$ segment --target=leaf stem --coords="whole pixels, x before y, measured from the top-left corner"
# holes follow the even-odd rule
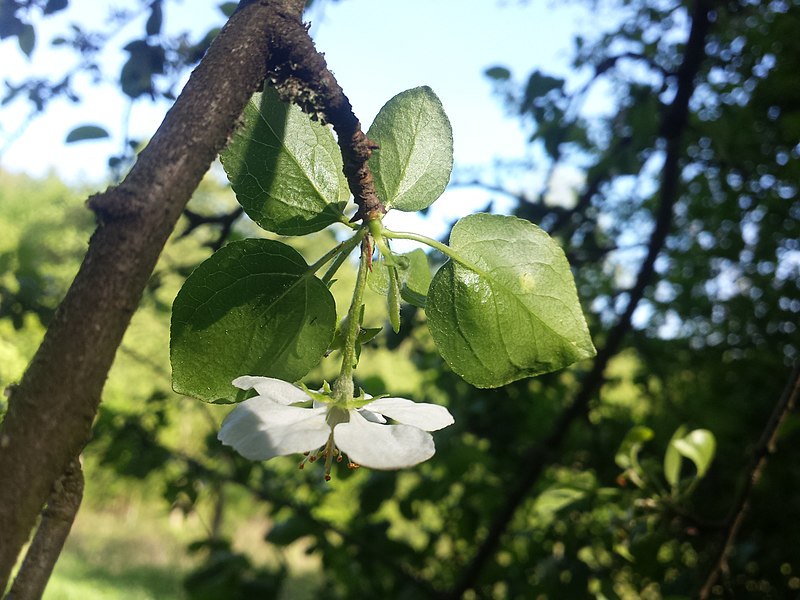
[[[331,253],[339,252],[334,261],[322,277],[322,282],[327,286],[339,268],[343,265],[347,258],[358,243],[363,239],[367,231],[363,228],[359,228],[355,235],[337,246],[323,258],[329,257],[325,262],[329,262]],[[323,262],[320,267],[324,264]]]
[[[468,261],[450,247],[429,237],[409,232],[396,232],[383,228],[382,233],[386,238],[395,239],[406,239],[419,242],[427,245],[437,250],[463,266],[481,275],[485,275],[484,271],[472,263]]]
[[[364,236],[366,232],[361,229],[350,238],[338,244],[307,268],[309,273],[315,273],[319,270],[332,259],[336,256],[339,261],[337,255],[341,253],[346,257]]]
[[[347,318],[345,336],[342,351],[342,362],[340,374],[333,384],[333,395],[337,400],[350,401],[354,395],[354,388],[352,375],[354,368],[356,343],[360,327],[360,315],[367,278],[371,247],[368,243],[362,242],[359,267],[353,295]]]

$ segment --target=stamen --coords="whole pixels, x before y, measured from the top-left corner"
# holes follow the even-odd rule
[[[331,475],[332,465],[334,458],[338,464],[343,461],[343,454],[335,445],[332,432],[325,445],[317,450],[303,452],[304,458],[297,467],[302,470],[307,463],[314,463],[319,459],[324,457],[325,468],[324,473],[325,482],[332,479]],[[348,466],[354,469],[352,461],[348,461]]]
[[[330,474],[331,470],[331,465],[333,456],[337,451],[333,439],[333,433],[331,433],[326,444],[323,452],[325,457],[325,480],[329,482],[331,478]]]

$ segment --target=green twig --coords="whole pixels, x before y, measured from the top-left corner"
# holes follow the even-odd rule
[[[486,276],[483,270],[465,259],[450,247],[429,237],[409,232],[397,232],[386,229],[381,230],[385,238],[396,239],[406,239],[419,242],[427,245],[446,255],[454,261],[480,275]]]
[[[345,399],[349,401],[353,398],[354,389],[352,377],[355,360],[355,348],[360,327],[360,312],[367,280],[367,275],[371,250],[371,245],[365,241],[362,244],[359,268],[353,295],[347,318],[347,326],[342,351],[342,364],[340,374],[333,386],[334,397],[341,400]]]
[[[357,244],[362,241],[367,232],[362,227],[356,234],[336,247],[335,250],[339,252],[334,261],[323,276],[322,281],[327,287],[337,271],[344,263]]]

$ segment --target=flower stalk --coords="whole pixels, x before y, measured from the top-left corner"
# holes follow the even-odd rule
[[[354,397],[354,387],[352,374],[356,364],[356,343],[360,327],[360,313],[363,301],[363,297],[366,286],[371,246],[366,239],[362,241],[359,265],[354,291],[346,321],[346,328],[342,352],[342,363],[339,377],[334,381],[332,389],[334,398],[344,402],[348,401]]]

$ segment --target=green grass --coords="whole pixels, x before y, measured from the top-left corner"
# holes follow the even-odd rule
[[[205,526],[196,515],[185,518],[176,514],[168,514],[162,502],[151,499],[134,501],[118,499],[99,508],[90,504],[82,507],[44,594],[44,600],[186,600],[181,581],[195,565],[196,558],[187,552],[188,543],[206,536]],[[318,564],[303,553],[303,548],[297,547],[282,555],[295,570],[286,581],[279,597],[283,600],[310,600],[319,596]],[[257,565],[276,564],[275,550],[263,544],[263,533],[269,524],[260,517],[235,524],[231,533],[237,546],[253,549],[250,555]]]
[[[106,600],[110,598],[121,600],[169,600],[183,598],[182,588],[176,573],[167,567],[151,566],[135,566],[116,573],[101,565],[85,563],[75,555],[66,554],[62,556],[44,595],[45,600]]]
[[[201,526],[181,520],[172,522],[167,515],[134,507],[113,511],[98,511],[84,508],[80,512],[64,550],[57,564],[44,595],[45,600],[99,600],[112,598],[116,600],[171,600],[184,598],[181,580],[192,564],[185,551],[187,541],[200,533]]]

